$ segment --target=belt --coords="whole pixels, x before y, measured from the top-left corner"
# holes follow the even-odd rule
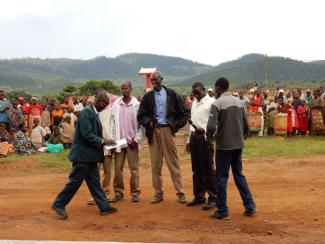
[[[166,124],[155,124],[155,128],[159,128],[158,129],[160,128],[167,127],[170,125]]]
[[[192,131],[191,136],[204,136],[205,134],[205,132],[193,132]]]

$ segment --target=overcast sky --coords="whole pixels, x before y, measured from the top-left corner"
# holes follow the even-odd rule
[[[289,57],[302,60],[325,60],[325,1],[319,0],[210,0],[112,0],[0,0],[0,58],[30,57],[51,58],[63,57],[88,59],[98,56],[106,56],[113,57],[120,54],[131,52],[150,53],[182,57],[204,63],[216,65],[222,62],[231,60],[251,52]]]

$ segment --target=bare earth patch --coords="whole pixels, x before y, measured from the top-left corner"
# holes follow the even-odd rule
[[[190,208],[177,202],[175,192],[165,165],[164,169],[165,199],[162,203],[155,205],[149,204],[153,194],[151,186],[151,167],[141,165],[140,180],[142,193],[140,203],[131,203],[129,193],[129,169],[125,168],[125,181],[126,185],[125,198],[122,202],[113,205],[120,210],[117,214],[101,217],[96,206],[87,206],[89,195],[88,190],[85,183],[67,208],[69,219],[65,221],[58,219],[50,209],[51,204],[54,198],[64,185],[68,177],[68,173],[52,173],[39,170],[39,164],[21,160],[13,161],[0,164],[0,239],[45,240],[76,240],[158,242],[231,243],[271,242],[282,243],[323,243],[325,239],[325,156],[302,156],[298,157],[267,157],[244,160],[244,169],[258,208],[258,213],[256,217],[250,218],[242,216],[243,209],[240,197],[231,176],[228,193],[228,200],[232,221],[218,221],[207,217],[214,211],[204,211],[199,207]],[[182,169],[188,200],[192,199],[192,178],[189,158],[182,158]]]

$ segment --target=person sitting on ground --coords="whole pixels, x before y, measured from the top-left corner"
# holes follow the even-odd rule
[[[33,142],[30,137],[27,136],[28,128],[25,124],[24,127],[20,130],[15,133],[14,145],[15,151],[21,154],[28,155],[30,155],[36,153],[39,147],[34,143]]]
[[[72,108],[68,108],[66,113],[64,114],[63,118],[64,118],[68,115],[69,115],[71,120],[71,124],[75,129],[77,121],[77,117],[75,113],[74,114],[74,109]]]
[[[31,136],[32,141],[40,147],[42,147],[44,143],[44,139],[46,135],[45,129],[41,126],[40,125],[40,120],[37,118],[35,118],[34,121],[34,126],[32,131]]]
[[[64,147],[66,149],[71,147],[72,142],[75,130],[75,127],[71,120],[71,116],[69,114],[65,114],[63,121],[61,124],[61,131]]]
[[[48,141],[48,143],[53,144],[63,144],[64,139],[63,138],[62,133],[61,135],[60,128],[58,126],[54,126],[53,128],[53,132]]]

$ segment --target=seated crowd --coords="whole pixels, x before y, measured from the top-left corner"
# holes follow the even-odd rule
[[[76,98],[70,102],[69,97],[65,97],[64,101],[61,105],[53,98],[42,104],[39,104],[39,100],[35,97],[32,97],[27,104],[24,97],[12,98],[9,102],[6,98],[5,92],[1,90],[0,93],[0,157],[6,157],[10,153],[17,153],[27,155],[39,152],[54,151],[52,152],[60,151],[59,148],[69,148],[71,145],[78,116],[78,113],[82,110],[84,105]],[[49,150],[56,147],[56,150]],[[60,145],[55,147],[54,145]],[[85,99],[88,103],[90,102]]]

